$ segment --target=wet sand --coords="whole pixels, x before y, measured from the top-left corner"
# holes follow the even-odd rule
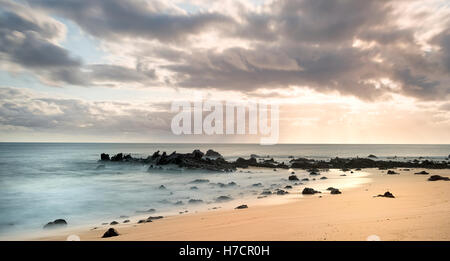
[[[82,241],[93,240],[223,240],[229,241],[246,240],[252,241],[271,240],[365,240],[374,235],[383,240],[450,240],[450,181],[427,181],[428,177],[435,174],[450,177],[450,170],[427,170],[431,175],[414,175],[414,173],[424,169],[413,169],[409,171],[395,170],[400,175],[387,175],[385,171],[374,169],[364,169],[370,174],[363,178],[370,178],[370,182],[354,188],[340,189],[342,194],[330,195],[329,191],[322,190],[321,194],[310,195],[293,199],[281,204],[259,205],[247,204],[249,209],[221,209],[188,214],[170,216],[149,223],[141,224],[134,222],[112,226],[99,226],[95,229],[90,228],[66,229],[56,231],[51,235],[38,238],[36,240],[66,240],[69,235],[76,234]],[[117,237],[101,238],[103,234],[109,227],[113,227],[121,234]],[[387,191],[393,193],[395,198],[372,197]],[[297,188],[290,193],[301,193],[301,189]]]

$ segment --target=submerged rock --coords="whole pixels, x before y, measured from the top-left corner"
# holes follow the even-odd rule
[[[51,222],[49,222],[42,228],[47,229],[59,228],[67,226],[67,222],[63,219],[57,219]]]
[[[203,200],[199,199],[191,199],[187,202],[190,204],[196,204],[203,203]]]
[[[136,211],[136,213],[152,213],[156,212],[156,210],[152,208],[147,210],[142,211],[140,210]]]
[[[103,234],[102,238],[107,238],[117,236],[119,236],[119,234],[114,228],[110,228]]]
[[[311,194],[322,193],[319,191],[317,191],[312,188],[307,188],[307,187],[303,189],[302,194]]]
[[[232,198],[228,196],[220,196],[216,198],[216,202],[224,202],[232,200]]]
[[[196,179],[190,182],[192,184],[209,183],[209,180],[207,179]]]

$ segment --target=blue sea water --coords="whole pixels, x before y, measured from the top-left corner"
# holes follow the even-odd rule
[[[169,152],[175,151],[185,153],[198,149],[205,151],[211,148],[219,152],[229,161],[241,156],[247,158],[252,154],[272,157],[276,160],[288,162],[289,156],[319,159],[326,159],[334,157],[365,157],[371,153],[382,159],[396,156],[398,160],[406,160],[424,157],[440,161],[445,160],[450,153],[450,145],[391,145],[283,144],[271,146],[265,146],[250,144],[143,144],[71,143],[0,143],[0,238],[4,239],[11,235],[42,230],[42,226],[48,222],[58,218],[65,218],[71,226],[97,224],[118,219],[121,215],[132,216],[143,210],[156,209],[156,214],[191,210],[195,207],[188,204],[188,199],[202,199],[205,206],[211,206],[217,197],[225,195],[235,199],[251,196],[255,198],[264,189],[272,189],[277,186],[282,187],[287,183],[288,171],[256,170],[228,173],[215,173],[200,171],[178,171],[158,170],[148,171],[148,166],[137,164],[106,164],[104,168],[98,168],[100,153],[116,154],[120,152],[129,153],[137,157],[145,157],[157,150]],[[214,184],[236,182],[237,186],[219,187]],[[198,184],[190,183],[196,179],[208,179],[210,183]],[[167,189],[159,189],[162,184]],[[256,182],[262,185],[255,188]],[[183,205],[174,203],[182,201]]]

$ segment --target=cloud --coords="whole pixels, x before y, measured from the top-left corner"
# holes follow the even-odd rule
[[[169,110],[161,110],[161,104],[141,104],[137,105],[128,103],[102,102],[103,101],[88,102],[76,99],[54,98],[47,96],[43,96],[27,90],[5,87],[0,87],[0,125],[40,132],[47,131],[66,133],[86,133],[100,135],[103,133],[110,135],[125,133],[134,133],[141,134],[156,132],[166,132],[170,131]],[[163,108],[169,108],[168,105]]]
[[[30,4],[41,7],[73,20],[82,28],[96,37],[115,39],[124,37],[157,39],[161,41],[174,41],[181,40],[187,36],[230,23],[232,19],[222,14],[210,12],[205,12],[193,14],[188,14],[181,9],[177,8],[162,1],[144,1],[140,0],[134,1],[113,0],[109,1],[95,0],[71,0],[67,1],[51,0],[32,0]]]
[[[247,93],[269,88],[289,88],[293,86],[302,86],[323,92],[335,92],[373,101],[384,98],[390,94],[398,94],[422,100],[447,100],[450,93],[450,80],[448,76],[450,67],[449,26],[448,17],[450,10],[436,1],[427,1],[428,6],[421,1],[361,0],[334,1],[318,0],[281,0],[269,1],[257,7],[237,1],[209,3],[197,2],[199,9],[189,13],[170,2],[137,0],[89,1],[77,1],[35,0],[27,2],[34,9],[71,20],[88,33],[102,41],[103,46],[116,46],[109,50],[111,55],[127,63],[103,65],[99,64],[85,65],[57,46],[52,46],[45,26],[36,27],[36,22],[19,22],[6,28],[13,39],[17,31],[30,47],[29,54],[22,58],[10,51],[4,51],[15,62],[33,70],[50,81],[81,85],[121,86],[128,83],[179,88],[232,90]],[[50,66],[60,64],[59,69],[37,70],[33,64],[42,61]],[[20,18],[11,14],[3,19],[2,27]],[[146,67],[141,66],[144,60]]]

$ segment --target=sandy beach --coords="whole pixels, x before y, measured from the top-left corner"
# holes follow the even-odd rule
[[[112,226],[98,226],[97,228],[67,229],[56,231],[52,235],[39,238],[36,240],[66,240],[69,235],[76,234],[82,241],[99,240],[190,240],[221,240],[230,241],[247,240],[251,241],[274,240],[352,240],[363,241],[374,234],[381,240],[450,240],[450,181],[426,181],[432,175],[450,176],[450,170],[427,170],[431,175],[417,175],[413,174],[424,169],[411,169],[410,171],[396,170],[400,175],[387,175],[385,171],[374,169],[364,169],[371,181],[354,188],[341,189],[342,194],[331,196],[328,190],[318,194],[295,198],[287,202],[273,205],[248,205],[248,209],[222,209],[188,214],[169,216],[149,223],[141,224],[134,222]],[[102,235],[109,227],[113,227],[119,232],[120,236],[103,239]],[[396,198],[373,197],[387,191],[392,192]],[[290,192],[300,194],[303,186],[299,186]]]

